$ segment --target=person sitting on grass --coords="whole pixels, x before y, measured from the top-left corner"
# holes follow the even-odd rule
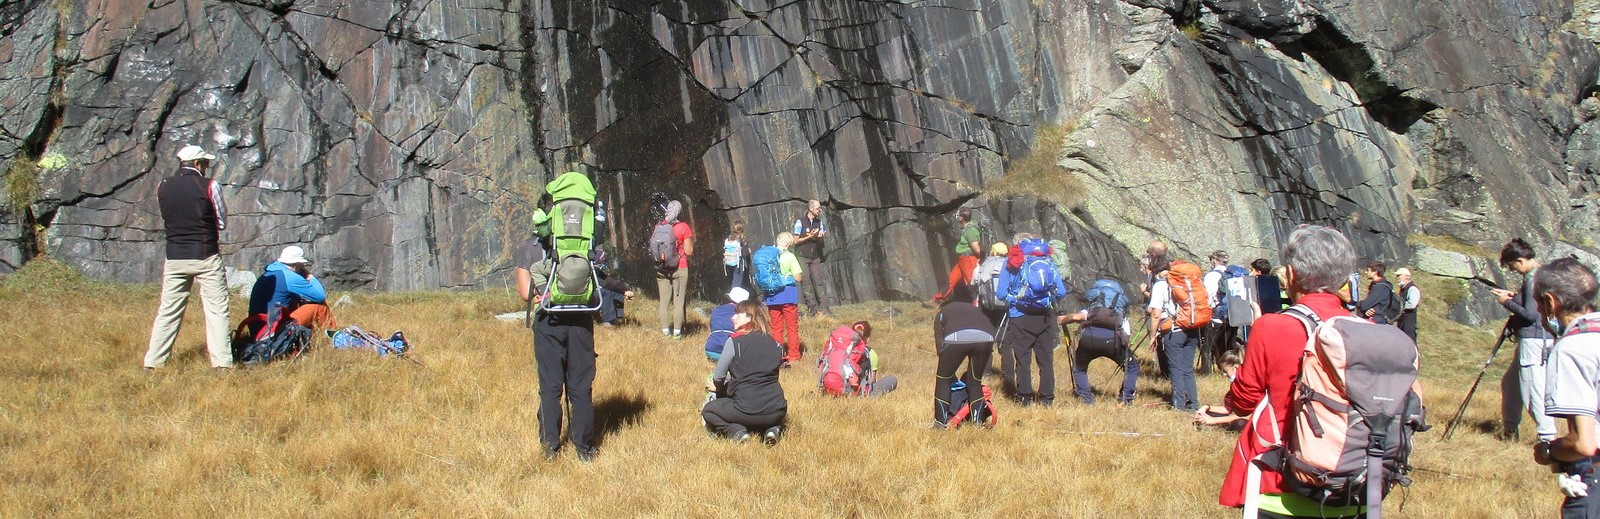
[[[269,312],[277,306],[280,318],[287,318],[314,331],[318,328],[337,331],[338,327],[326,302],[326,291],[321,282],[311,272],[309,262],[302,247],[292,245],[284,248],[277,260],[265,266],[252,289],[247,320],[251,336],[255,337],[267,323]]]
[[[781,439],[787,412],[787,402],[778,379],[783,352],[771,335],[766,308],[759,302],[747,299],[736,304],[732,320],[736,329],[722,349],[717,365],[706,387],[718,396],[704,404],[701,416],[710,431],[738,442],[749,440],[751,430],[761,430],[763,444],[774,445]]]
[[[850,325],[837,327],[829,337],[818,361],[819,377],[819,386],[825,395],[840,396],[884,396],[897,388],[897,378],[891,375],[878,376],[879,359],[877,353],[868,343],[872,334],[872,327],[869,321],[857,321]]]
[[[749,293],[745,288],[735,286],[726,295],[729,302],[713,308],[709,315],[709,324],[710,332],[705,343],[705,354],[710,362],[718,362],[725,345],[734,331],[733,316],[736,311],[736,305],[749,299]]]

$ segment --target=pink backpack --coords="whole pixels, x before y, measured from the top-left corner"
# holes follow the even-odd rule
[[[866,373],[862,372],[861,361],[869,349],[865,341],[851,326],[840,326],[833,331],[818,359],[819,389],[825,394],[831,396],[858,396],[867,394],[870,390],[870,384],[863,384]]]
[[[1251,462],[1244,516],[1253,517],[1258,503],[1260,470],[1277,470],[1283,477],[1284,489],[1327,506],[1366,505],[1368,518],[1381,516],[1381,501],[1395,483],[1409,487],[1408,464],[1413,432],[1425,429],[1417,379],[1419,353],[1415,344],[1397,328],[1342,315],[1322,322],[1311,309],[1299,304],[1283,312],[1301,321],[1309,332],[1285,432],[1257,429],[1256,440],[1272,448]],[[1262,400],[1253,418],[1257,424],[1277,423],[1269,402]]]

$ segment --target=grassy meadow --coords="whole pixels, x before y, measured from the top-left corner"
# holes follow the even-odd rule
[[[1216,494],[1236,436],[1221,430],[1196,431],[1186,416],[1164,408],[1168,384],[1145,376],[1134,408],[1117,409],[1111,395],[1119,381],[1107,360],[1090,369],[1102,404],[1084,407],[1073,400],[1066,347],[1057,352],[1057,406],[1022,409],[1000,402],[997,429],[930,430],[934,360],[929,311],[905,302],[896,318],[878,316],[888,302],[837,308],[839,320],[803,320],[809,362],[828,331],[845,320],[871,319],[886,373],[900,377],[899,391],[879,399],[832,400],[819,397],[811,369],[785,371],[792,429],[776,448],[710,439],[697,416],[709,365],[702,353],[704,319],[680,342],[659,335],[653,301],[641,300],[628,309],[643,324],[597,331],[599,369],[595,386],[601,454],[592,464],[577,461],[569,445],[553,462],[542,459],[537,440],[536,380],[528,329],[492,317],[521,308],[508,291],[350,294],[357,304],[335,310],[340,324],[357,324],[381,335],[403,328],[425,367],[356,351],[333,351],[324,338],[302,359],[217,374],[205,363],[200,305],[193,300],[171,362],[152,374],[139,369],[158,295],[156,286],[90,283],[41,260],[0,283],[0,517],[729,517],[953,517],[1230,517],[1237,512],[1216,505]],[[1496,442],[1500,374],[1513,354],[1502,350],[1453,441],[1439,438],[1486,355],[1495,333],[1444,322],[1442,301],[1428,299],[1422,324],[1423,376],[1434,431],[1418,435],[1413,488],[1392,494],[1384,509],[1392,518],[1553,516],[1561,500],[1549,473],[1531,462],[1528,445]],[[1210,375],[1199,382],[1203,400],[1220,403],[1227,379]],[[233,319],[243,316],[245,300],[234,297]],[[1533,438],[1532,423],[1524,419],[1522,438]]]

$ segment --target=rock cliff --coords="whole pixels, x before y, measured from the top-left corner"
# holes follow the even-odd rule
[[[9,197],[0,224],[0,270],[47,252],[98,278],[150,282],[160,271],[163,232],[152,194],[183,143],[199,143],[223,156],[216,170],[232,213],[224,239],[230,266],[255,270],[286,244],[307,244],[323,278],[343,288],[404,289],[503,286],[513,250],[544,181],[568,169],[592,174],[610,211],[605,232],[624,267],[643,265],[653,191],[681,198],[700,237],[695,276],[720,281],[715,250],[732,220],[743,220],[760,243],[789,226],[808,198],[826,202],[830,285],[845,300],[925,298],[936,291],[953,259],[953,208],[975,205],[991,236],[1039,231],[1069,241],[1079,285],[1100,275],[1137,276],[1132,253],[1157,236],[1193,258],[1220,247],[1238,258],[1271,257],[1296,223],[1317,222],[1345,229],[1367,258],[1409,261],[1413,234],[1444,235],[1484,248],[1514,236],[1593,247],[1599,138],[1593,3],[1552,1],[1236,0],[635,1],[463,0],[452,2],[12,0],[0,3],[0,158]],[[647,282],[643,268],[623,268],[629,281]],[[721,289],[718,281],[700,284],[703,298]]]

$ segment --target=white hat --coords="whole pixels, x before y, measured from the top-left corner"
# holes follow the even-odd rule
[[[185,162],[197,160],[206,160],[211,161],[216,159],[216,156],[207,152],[199,146],[195,145],[186,145],[177,152],[177,156],[181,162]]]
[[[1406,268],[1402,267],[1395,271],[1396,276],[1410,276],[1412,275],[1410,270]]]
[[[289,265],[310,263],[305,256],[305,252],[302,247],[292,245],[284,248],[277,261],[281,263]]]
[[[735,304],[746,301],[749,297],[749,292],[745,289],[741,287],[734,287],[727,293],[727,297]]]

